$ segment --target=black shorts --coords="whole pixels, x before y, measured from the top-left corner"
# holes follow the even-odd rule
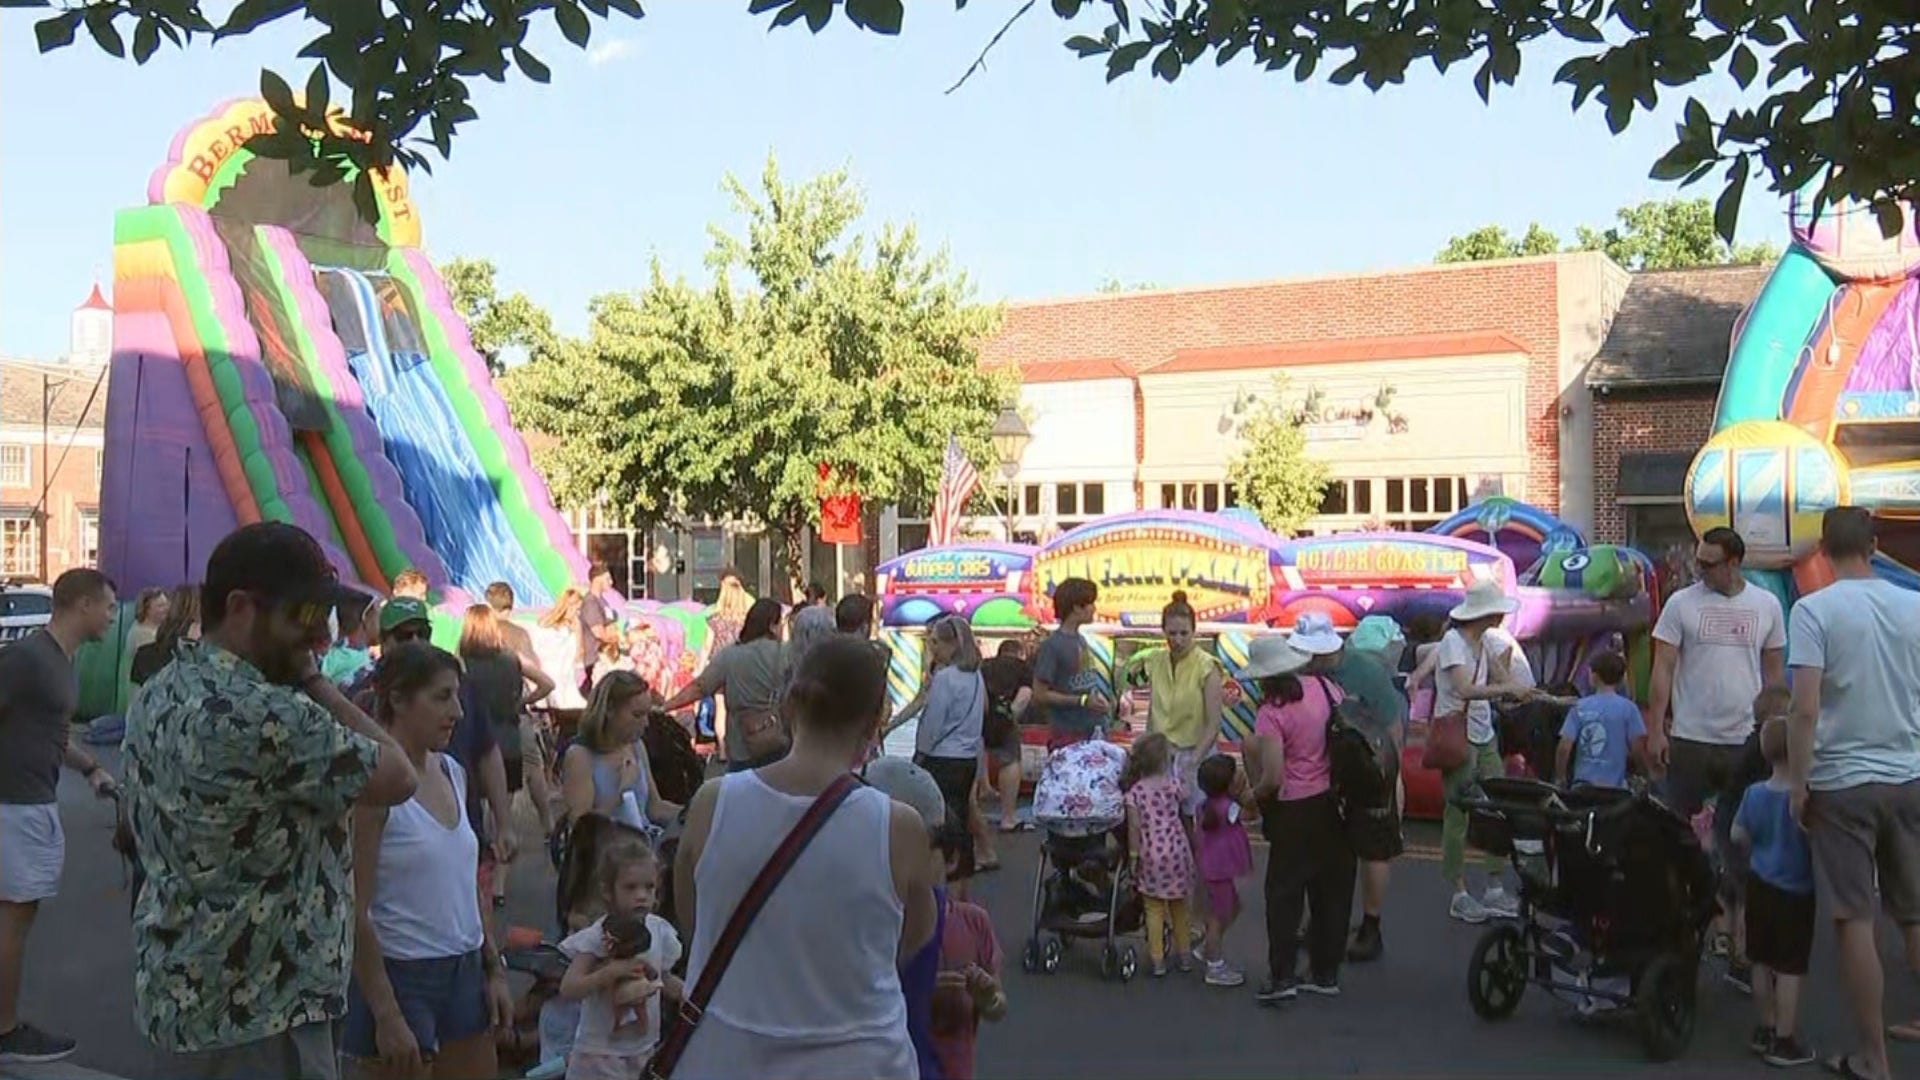
[[[945,758],[919,753],[914,756],[914,762],[930,774],[938,786],[945,800],[948,820],[943,835],[958,863],[948,876],[949,881],[968,879],[976,872],[973,838],[969,825],[969,804],[978,769],[978,758]]]
[[[1356,859],[1362,862],[1388,862],[1404,852],[1404,841],[1398,812],[1393,807],[1379,810],[1366,811],[1349,808],[1346,812],[1346,825],[1349,841]]]
[[[1757,876],[1750,875],[1747,880],[1745,917],[1747,955],[1752,963],[1785,975],[1803,975],[1807,972],[1815,927],[1815,897],[1813,893],[1799,894],[1780,889]]]

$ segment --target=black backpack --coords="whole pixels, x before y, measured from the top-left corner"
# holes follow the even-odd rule
[[[984,716],[982,734],[985,745],[990,748],[999,748],[1012,739],[1017,726],[1017,719],[1014,712],[1014,698],[989,695]]]
[[[1350,809],[1379,810],[1392,806],[1398,769],[1392,741],[1379,732],[1372,709],[1356,695],[1349,695],[1337,704],[1333,702],[1323,677],[1316,677],[1315,681],[1330,706],[1326,743],[1330,769],[1330,782],[1336,797]]]

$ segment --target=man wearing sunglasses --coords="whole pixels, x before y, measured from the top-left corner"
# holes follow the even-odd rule
[[[405,753],[388,733],[317,672],[316,652],[327,644],[329,612],[367,598],[342,585],[316,540],[295,525],[267,522],[242,527],[221,541],[208,560],[202,594],[203,638],[182,644],[174,661],[145,684],[129,710],[124,748],[130,820],[144,880],[134,911],[136,1019],[148,1039],[173,1056],[171,1072],[193,1077],[337,1077],[336,1022],[343,1016],[353,920],[348,814],[355,805],[390,807],[412,798],[418,779]]]

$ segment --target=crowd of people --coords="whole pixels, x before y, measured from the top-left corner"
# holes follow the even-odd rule
[[[1842,1077],[1888,1077],[1886,1039],[1920,1039],[1920,1021],[1883,1026],[1875,915],[1886,908],[1920,968],[1920,596],[1876,578],[1871,517],[1848,507],[1826,514],[1822,546],[1836,579],[1792,610],[1741,576],[1744,542],[1730,529],[1708,531],[1695,552],[1699,579],[1670,597],[1657,621],[1648,708],[1633,704],[1621,655],[1595,655],[1585,696],[1545,692],[1503,622],[1515,605],[1496,584],[1474,586],[1440,624],[1370,616],[1345,635],[1316,613],[1253,641],[1247,664],[1230,679],[1182,593],[1160,612],[1161,643],[1112,684],[1090,665],[1080,635],[1100,601],[1095,582],[1069,578],[1052,589],[1055,630],[984,652],[964,618],[940,618],[926,629],[931,669],[918,697],[895,714],[868,597],[753,600],[729,574],[693,681],[669,696],[639,671],[599,567],[527,631],[504,584],[464,613],[455,650],[436,648],[425,578],[406,573],[377,601],[343,585],[311,536],[287,524],[246,525],[215,548],[199,588],[141,595],[121,781],[70,739],[77,650],[113,625],[116,591],[96,570],[71,571],[55,583],[52,622],[0,654],[0,1063],[59,1060],[75,1043],[20,1016],[25,945],[39,904],[56,894],[65,847],[54,793],[62,766],[126,802],[133,861],[136,1021],[180,1077],[336,1077],[345,1068],[399,1076],[492,1077],[518,1023],[500,909],[518,849],[515,797],[529,804],[563,865],[553,933],[566,964],[539,1016],[541,1058],[570,1077],[972,1076],[978,1026],[1007,1016],[1001,946],[968,884],[999,867],[998,841],[1021,829],[1021,728],[1043,724],[1052,761],[1113,762],[1117,816],[1094,837],[1120,851],[1154,978],[1195,970],[1213,988],[1246,983],[1222,946],[1255,865],[1250,830],[1264,837],[1266,969],[1253,994],[1264,1005],[1340,994],[1342,967],[1384,956],[1383,900],[1402,841],[1401,751],[1415,741],[1451,796],[1507,771],[1500,717],[1536,705],[1553,710],[1542,773],[1570,785],[1649,784],[1698,830],[1720,869],[1727,978],[1755,998],[1754,1053],[1782,1067],[1814,1060],[1796,1022],[1817,912],[1831,919],[1858,1043],[1825,1064]],[[1454,920],[1512,918],[1518,905],[1497,862],[1468,878],[1466,814],[1448,799],[1440,859]],[[693,759],[687,709],[714,697],[714,779]],[[1224,714],[1245,685],[1256,695],[1253,730],[1233,756],[1223,740]],[[879,752],[891,729],[914,724],[912,756]],[[1127,745],[1077,760],[1078,747]]]

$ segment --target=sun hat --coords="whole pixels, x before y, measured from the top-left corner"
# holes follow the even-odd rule
[[[1494,615],[1503,615],[1515,612],[1519,601],[1507,595],[1498,582],[1481,580],[1469,588],[1463,601],[1449,612],[1449,617],[1455,621],[1468,622]]]
[[[430,622],[430,610],[423,601],[412,597],[396,597],[386,602],[380,613],[379,626],[380,632],[384,634],[410,623],[419,622]]]
[[[915,810],[921,817],[929,830],[938,830],[947,823],[947,808],[945,798],[936,782],[929,772],[904,757],[883,756],[872,761],[862,770],[861,777],[868,785]]]
[[[1384,652],[1397,642],[1404,643],[1404,634],[1398,623],[1389,616],[1369,615],[1361,620],[1347,638],[1347,647],[1358,652]]]
[[[1293,647],[1284,635],[1271,634],[1255,638],[1249,647],[1247,664],[1238,672],[1239,678],[1256,679],[1292,673],[1305,667],[1312,660],[1312,656]]]
[[[1323,656],[1338,652],[1343,646],[1342,638],[1335,629],[1329,616],[1321,612],[1306,612],[1298,615],[1293,629],[1286,639],[1292,648],[1312,656]]]

